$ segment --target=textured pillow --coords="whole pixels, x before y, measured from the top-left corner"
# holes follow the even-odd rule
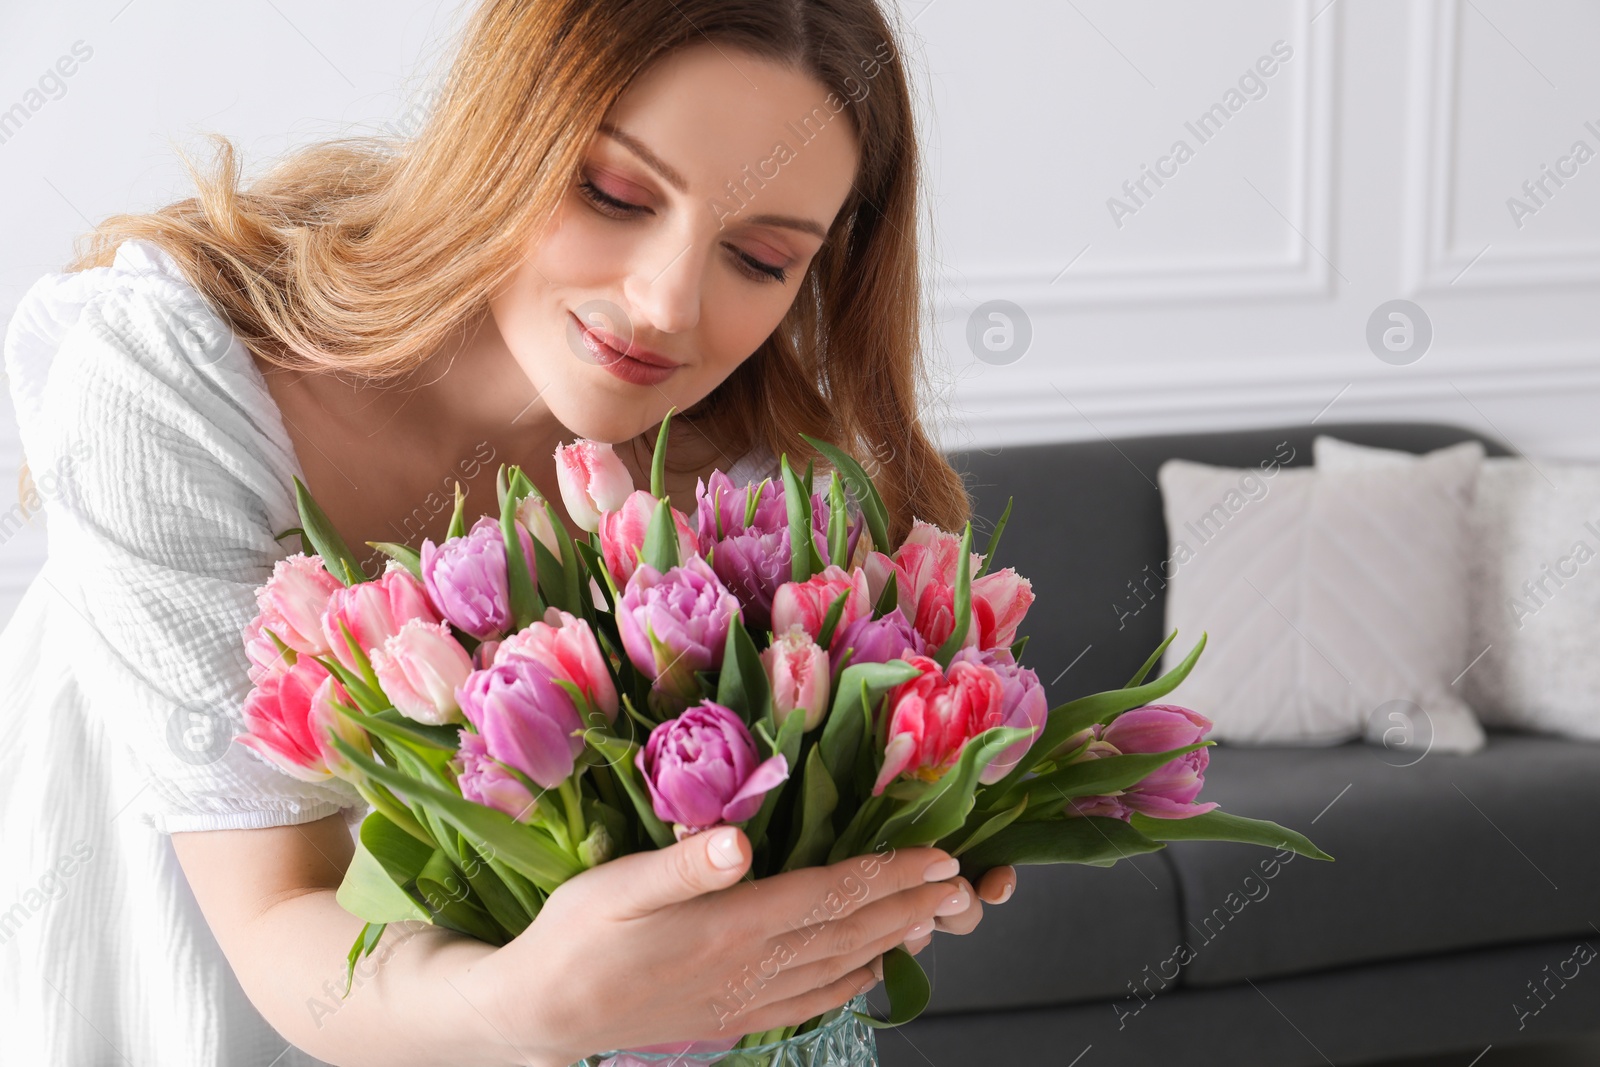
[[[1464,697],[1486,724],[1538,731],[1589,740],[1600,740],[1600,527],[1600,465],[1492,456],[1484,460],[1470,517],[1469,566],[1469,652],[1476,661],[1460,682]],[[1314,444],[1315,464],[1328,471],[1382,462],[1412,463],[1418,459],[1410,453],[1368,448],[1329,438],[1318,438]]]
[[[1181,636],[1167,652],[1165,667],[1173,666],[1203,629],[1211,635],[1206,651],[1180,691],[1184,702],[1214,719],[1213,737],[1224,742],[1303,745],[1333,744],[1361,737],[1396,748],[1456,752],[1473,752],[1485,742],[1482,727],[1452,683],[1467,664],[1466,519],[1483,456],[1481,443],[1448,448],[1414,463],[1340,472],[1303,468],[1280,468],[1265,482],[1252,471],[1170,460],[1159,471],[1171,552],[1165,622]]]

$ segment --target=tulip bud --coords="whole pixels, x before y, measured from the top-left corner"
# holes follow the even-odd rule
[[[780,635],[760,655],[771,689],[777,721],[781,724],[791,711],[798,709],[804,713],[804,730],[814,729],[821,721],[827,709],[831,678],[828,650],[822,648],[796,623]]]
[[[372,666],[384,693],[400,713],[413,720],[434,725],[465,721],[454,693],[473,671],[472,659],[443,623],[429,623],[420,619],[411,619],[372,654]]]
[[[598,531],[601,514],[620,508],[634,488],[630,474],[610,444],[581,439],[573,443],[558,446],[555,453],[559,491],[569,516],[576,525],[589,532]]]

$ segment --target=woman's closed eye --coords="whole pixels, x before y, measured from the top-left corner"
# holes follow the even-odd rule
[[[587,178],[578,183],[581,194],[599,212],[608,217],[620,219],[630,219],[650,214],[651,210],[644,206],[630,203],[608,194]],[[730,245],[726,247],[733,253],[736,266],[749,277],[758,281],[774,281],[781,284],[787,280],[787,272],[785,268],[767,263]]]

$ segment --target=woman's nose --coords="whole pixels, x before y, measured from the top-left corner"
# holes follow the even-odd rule
[[[663,333],[679,333],[692,329],[699,319],[706,252],[686,237],[670,241],[652,242],[649,253],[641,256],[637,266],[623,286],[630,305],[650,327]]]

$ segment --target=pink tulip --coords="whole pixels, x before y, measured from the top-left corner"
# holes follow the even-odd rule
[[[400,713],[415,721],[435,725],[464,722],[464,718],[454,692],[474,670],[471,657],[452,634],[447,624],[412,617],[371,653],[371,664],[384,693]]]
[[[416,617],[433,624],[442,621],[430,602],[423,584],[405,568],[392,560],[381,578],[338,589],[329,599],[321,620],[322,631],[334,657],[340,664],[353,671],[359,671],[359,666],[340,629],[340,624],[347,626],[363,653],[370,657],[372,650],[379,647],[407,621]]]
[[[499,644],[492,662],[498,665],[513,656],[522,656],[542,661],[553,670],[554,676],[573,683],[583,692],[591,705],[604,714],[608,722],[614,723],[619,711],[619,698],[606,659],[586,621],[552,605],[546,608],[544,619],[507,638]]]
[[[246,699],[242,712],[247,731],[234,739],[286,773],[303,781],[322,781],[334,776],[327,759],[330,753],[338,757],[322,732],[330,726],[355,744],[360,730],[326,704],[334,698],[351,703],[341,687],[333,688],[324,684],[337,681],[313,655],[299,656],[295,664],[285,670],[268,674]],[[320,703],[323,708],[313,717],[313,708]],[[342,757],[335,759],[335,766],[343,763]],[[360,744],[368,744],[362,736]]]
[[[508,766],[492,758],[482,735],[468,729],[461,729],[458,756],[451,762],[464,798],[497,810],[523,823],[532,823],[539,810],[537,798]]]
[[[320,759],[331,775],[346,780],[357,780],[363,777],[352,761],[332,745],[329,736],[338,736],[368,756],[372,755],[371,743],[366,731],[334,707],[334,701],[353,709],[355,705],[342,684],[330,674],[318,687],[313,695],[308,716],[308,727]]]
[[[1134,810],[1153,818],[1189,818],[1219,807],[1215,802],[1196,802],[1209,761],[1209,748],[1200,748],[1165,763],[1132,787],[1108,796],[1074,798],[1067,809],[1075,815],[1108,815],[1126,820]],[[1192,710],[1174,705],[1149,705],[1121,713],[1108,726],[1096,724],[1090,728],[1091,741],[1088,750],[1068,762],[1120,754],[1164,752],[1198,743],[1214,724],[1208,718]],[[1070,740],[1083,741],[1081,733]]]
[[[1041,734],[1048,718],[1048,700],[1035,671],[1019,666],[1008,647],[1002,645],[980,652],[974,648],[964,647],[956,652],[951,661],[980,663],[992,669],[1000,679],[1003,693],[1001,704],[1000,725],[1017,728],[1032,728],[1031,734],[1014,742],[998,754],[978,776],[982,784],[993,784],[1010,772]]]
[[[960,537],[917,519],[909,536],[892,557],[873,551],[865,567],[871,599],[875,604],[892,573],[897,578],[897,603],[931,647],[942,645],[955,627],[954,597],[959,563]],[[972,600],[970,625],[961,645],[982,650],[1013,643],[1018,626],[1034,598],[1029,581],[1008,568],[971,581]],[[981,552],[969,553],[969,575],[976,575],[984,560]]]
[[[634,490],[632,478],[623,462],[615,454],[612,445],[580,438],[575,443],[559,445],[555,453],[559,491],[569,516],[578,527],[590,532],[598,531],[602,514],[619,509]]]
[[[544,545],[556,559],[560,559],[560,542],[550,518],[545,509],[545,501],[536,491],[526,496],[516,508],[515,519],[525,528],[530,531],[536,540]]]
[[[818,645],[797,623],[781,633],[760,655],[771,688],[777,721],[781,724],[792,710],[802,710],[805,731],[814,729],[821,721],[827,709],[831,685],[831,676],[828,651]]]
[[[995,670],[979,662],[953,661],[946,672],[932,657],[917,655],[905,659],[922,673],[890,690],[888,699],[890,715],[883,763],[871,793],[878,796],[897,777],[904,774],[923,781],[936,781],[955,763],[969,738],[1003,723],[1004,685]]]
[[[272,576],[255,594],[259,612],[259,630],[271,631],[291,649],[316,655],[328,653],[330,645],[322,629],[321,620],[330,597],[345,586],[327,571],[320,556],[297,553],[275,563]],[[264,639],[271,654],[265,662],[253,655],[252,661],[263,667],[277,660],[279,652],[269,637]]]
[[[848,593],[830,643],[833,649],[838,647],[838,639],[846,627],[857,620],[871,615],[872,607],[865,570],[846,571],[835,565],[829,565],[823,571],[800,583],[787,582],[779,586],[773,598],[772,623],[774,634],[782,633],[797,625],[815,640],[820,639],[823,623],[833,600],[843,593]]]
[[[598,521],[603,561],[619,587],[625,585],[638,565],[638,555],[644,544],[649,526],[659,499],[643,489],[631,493],[617,509],[607,511]],[[671,514],[678,536],[678,552],[680,564],[699,553],[698,542],[686,516],[674,507]]]

